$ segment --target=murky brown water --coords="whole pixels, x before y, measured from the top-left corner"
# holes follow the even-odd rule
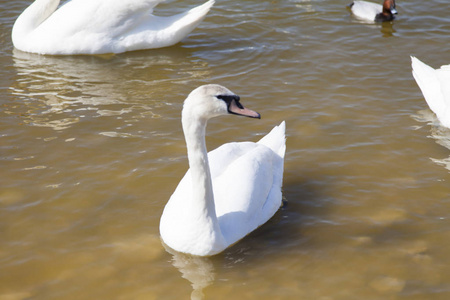
[[[448,0],[422,1],[398,1],[399,18],[392,24],[368,25],[357,22],[346,9],[347,1],[328,0],[266,1],[218,1],[204,22],[182,43],[170,48],[99,57],[46,57],[14,52],[9,35],[15,18],[31,1],[0,1],[0,299],[190,299],[239,299],[450,299],[450,130],[439,127],[412,78],[409,54],[434,67],[450,63],[450,31]],[[285,165],[284,194],[287,204],[268,223],[236,245],[215,257],[202,259],[167,252],[160,241],[158,228],[161,211],[188,166],[179,118],[183,99],[193,88],[206,83],[221,83],[240,95],[245,105],[262,113],[262,120],[226,117],[213,120],[208,127],[207,143],[210,150],[228,141],[254,140],[285,119],[288,137]],[[202,2],[192,0],[165,2],[160,11],[168,14],[174,6],[178,12]]]

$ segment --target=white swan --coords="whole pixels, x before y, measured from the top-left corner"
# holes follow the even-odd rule
[[[386,21],[390,21],[394,19],[394,15],[397,14],[395,4],[395,0],[384,0],[383,5],[365,1],[355,1],[350,4],[350,8],[353,14],[357,17],[364,20],[381,22]]]
[[[219,85],[203,85],[192,91],[185,101],[182,113],[182,124],[186,142],[190,168],[179,184],[166,205],[160,221],[160,232],[163,242],[176,251],[199,256],[208,256],[217,254],[238,241],[271,218],[283,203],[281,190],[285,149],[285,121],[275,128],[258,142],[227,143],[207,154],[205,139],[205,131],[208,119],[221,115],[234,114],[257,118],[261,118],[258,113],[243,107],[239,102],[240,98],[226,88]]]
[[[61,0],[36,0],[17,18],[12,31],[12,40],[15,47],[22,51],[43,54],[59,55],[119,53],[136,50],[158,48],[174,45],[180,41],[192,31],[203,20],[215,1],[211,0],[186,12],[168,17],[159,17],[152,14],[153,8],[164,0],[74,0],[66,2],[57,9]]]
[[[412,64],[412,73],[429,107],[436,115],[441,124],[450,129],[450,65],[445,65],[436,70],[425,64],[415,57],[411,56]]]

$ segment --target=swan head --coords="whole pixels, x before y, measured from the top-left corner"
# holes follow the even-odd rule
[[[240,97],[223,86],[215,84],[209,84],[207,85],[203,85],[193,90],[185,100],[182,113],[183,118],[188,116],[199,119],[207,120],[217,116],[231,114],[244,116],[254,118],[260,118],[260,114],[252,110],[245,108],[240,102]]]

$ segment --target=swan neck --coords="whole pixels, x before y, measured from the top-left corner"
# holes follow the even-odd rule
[[[190,206],[195,214],[200,214],[198,218],[204,218],[214,227],[216,232],[220,232],[218,225],[217,216],[216,216],[212,183],[209,164],[205,139],[205,134],[207,122],[207,119],[201,119],[191,118],[183,114],[182,121],[183,129],[186,141],[188,158],[192,181],[192,202]]]
[[[12,34],[13,40],[24,36],[30,33],[46,20],[57,8],[61,0],[37,0],[30,5],[30,6],[26,8],[16,21],[14,25]]]

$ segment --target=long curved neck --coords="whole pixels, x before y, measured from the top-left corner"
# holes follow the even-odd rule
[[[193,188],[192,202],[190,205],[194,214],[200,214],[196,217],[205,218],[211,222],[214,227],[218,225],[215,209],[213,190],[207,153],[205,138],[205,132],[207,123],[207,119],[194,119],[191,117],[183,114],[182,118],[182,122],[187,148],[188,156]]]
[[[24,36],[31,32],[35,29],[51,15],[55,11],[59,4],[61,0],[37,0],[25,9],[23,13],[19,16],[14,25],[12,34],[13,40]]]

